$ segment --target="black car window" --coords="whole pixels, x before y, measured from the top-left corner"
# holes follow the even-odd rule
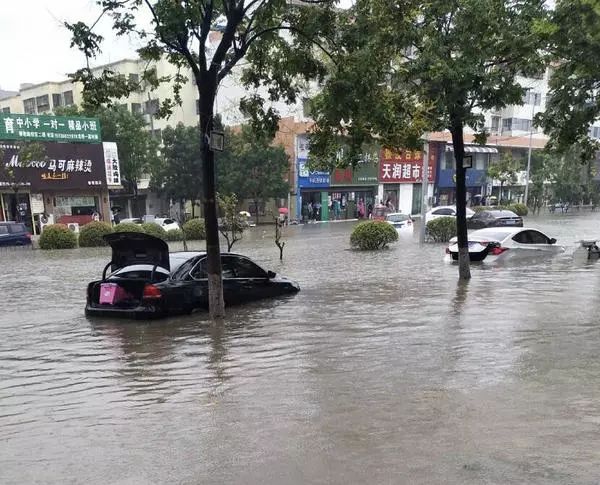
[[[8,232],[8,226],[0,226],[0,235],[4,234],[8,234],[9,230]]]
[[[529,232],[529,237],[532,245],[533,244],[549,244],[549,239],[543,234],[539,232],[534,230],[533,230],[532,230],[526,232]]]
[[[435,215],[450,215],[450,216],[454,215],[454,210],[449,208],[441,208],[443,209],[438,209],[433,212],[432,214]]]
[[[171,276],[173,280],[183,281],[189,279],[189,275],[197,261],[197,258],[191,258],[183,263],[175,270]]]
[[[231,256],[233,264],[235,269],[235,273],[237,278],[266,278],[267,276],[266,272],[261,268],[250,260],[246,258],[240,257],[235,257]]]
[[[512,238],[515,242],[523,244],[530,244],[529,231],[521,231]]]
[[[197,263],[191,271],[190,275],[193,279],[197,280],[206,279],[207,277],[207,260],[205,257],[198,261]]]
[[[165,219],[163,222],[163,224],[168,225],[173,224],[175,221],[171,219]]]
[[[20,233],[27,232],[27,231],[24,225],[22,224],[15,224],[8,226],[11,233]]]

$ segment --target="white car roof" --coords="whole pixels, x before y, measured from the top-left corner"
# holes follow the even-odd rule
[[[520,227],[516,228],[504,227],[492,227],[488,228],[472,231],[474,232],[469,233],[469,237],[484,237],[488,236],[492,234],[497,235],[503,235],[505,239],[516,234],[521,232],[530,230],[542,233],[545,237],[550,237],[538,229],[530,227]]]

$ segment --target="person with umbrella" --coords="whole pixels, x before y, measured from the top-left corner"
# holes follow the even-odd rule
[[[288,226],[288,217],[289,211],[287,208],[283,207],[278,209],[280,219],[284,225]]]

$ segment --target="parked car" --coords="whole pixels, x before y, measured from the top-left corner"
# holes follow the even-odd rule
[[[207,261],[205,252],[177,252],[169,254],[168,245],[160,239],[146,234],[125,232],[106,235],[104,239],[112,247],[112,259],[104,268],[102,279],[88,283],[85,315],[139,318],[155,318],[168,315],[189,313],[196,309],[206,309],[208,305]],[[227,306],[273,297],[295,294],[301,289],[296,282],[266,270],[245,256],[231,253],[222,253],[221,258],[223,277],[224,298]]]
[[[161,227],[166,231],[180,229],[180,225],[174,219],[168,218],[161,218],[157,217],[151,222],[153,222]]]
[[[11,222],[0,222],[0,246],[20,246],[31,245],[32,241],[31,239],[32,235],[23,223]]]
[[[509,228],[500,227],[496,228],[488,228],[474,231],[468,235],[468,248],[471,261],[482,261],[491,262],[522,257],[533,257],[543,255],[552,255],[564,252],[564,247],[556,245],[556,239],[549,237],[536,229],[528,228]],[[446,252],[454,261],[458,261],[458,251],[457,238],[453,237],[450,242]]]
[[[385,220],[388,224],[392,225],[395,229],[400,230],[400,229],[411,230],[413,229],[413,223],[412,219],[409,215],[399,212],[394,212],[396,213],[391,213],[386,216]]]
[[[128,223],[139,224],[141,225],[144,221],[140,218],[123,218],[125,219],[120,219],[120,223]]]
[[[391,214],[392,210],[389,208],[383,205],[377,205],[373,210],[372,215],[372,219],[382,221],[386,220],[387,215]]]
[[[437,218],[442,217],[456,217],[456,206],[438,206],[440,207],[435,207],[427,212],[425,217],[426,223]],[[467,219],[473,216],[475,213],[473,210],[467,207],[466,210],[466,215]]]
[[[502,227],[506,226],[519,227],[523,227],[523,219],[514,212],[507,210],[485,210],[475,214],[467,220],[467,227],[470,229],[481,229],[491,227]]]

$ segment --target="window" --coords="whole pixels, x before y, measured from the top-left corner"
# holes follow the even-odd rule
[[[146,101],[144,104],[144,112],[145,114],[154,115],[158,112],[159,106],[159,100],[157,99],[153,99]]]
[[[590,128],[590,135],[591,137],[596,139],[600,139],[600,127],[596,126]]]
[[[501,117],[499,116],[492,116],[491,119],[491,132],[494,133],[498,133],[500,128]]]
[[[27,114],[35,114],[37,113],[36,108],[36,102],[35,98],[30,98],[23,101],[24,109],[24,113]]]
[[[52,99],[53,109],[62,105],[62,99],[60,94],[55,94],[52,94]]]
[[[196,280],[206,279],[207,277],[207,260],[208,259],[204,258],[200,261],[196,263],[198,264],[191,270],[191,277]]]
[[[131,112],[135,114],[141,114],[142,112],[142,107],[141,103],[131,103]]]
[[[444,162],[444,166],[443,168],[447,170],[453,170],[455,167],[454,153],[452,152],[447,151],[445,154]]]
[[[228,256],[221,256],[222,270],[222,278],[236,278],[236,269],[235,258]]]
[[[303,98],[302,101],[303,117],[306,118],[310,118],[312,115],[311,103],[311,99],[309,98]]]
[[[531,128],[531,120],[527,119],[515,118],[507,118],[502,120],[503,128],[504,131],[529,131]]]
[[[473,159],[473,168],[477,170],[484,170],[486,169],[488,164],[489,154],[485,153],[472,153]]]
[[[49,95],[48,95],[37,96],[36,101],[37,109],[38,113],[40,113],[45,112],[50,110],[50,106]]]
[[[449,208],[443,208],[435,210],[431,213],[434,215],[454,216],[455,214],[453,209]]]
[[[163,224],[168,225],[175,223],[176,222],[172,219],[165,219],[163,222]]]
[[[547,237],[538,231],[532,230],[528,230],[526,231],[522,231],[513,237],[513,241],[523,244],[549,244],[549,241]]]
[[[128,77],[130,83],[135,83],[135,84],[139,83],[139,75],[135,73],[130,73]]]
[[[196,258],[191,258],[183,263],[173,272],[172,277],[175,280],[183,281],[189,279],[189,273],[194,269],[195,271],[194,267],[199,260]],[[206,276],[203,277],[206,278]]]
[[[4,235],[8,234],[8,227],[4,225],[0,225],[0,235]]]
[[[21,224],[11,224],[9,227],[10,233],[14,234],[16,233],[20,233],[27,232],[25,225]]]
[[[73,92],[71,90],[63,92],[63,102],[65,106],[69,106],[74,104],[73,96]]]
[[[151,132],[152,137],[159,141],[162,141],[162,133],[161,129],[156,129]]]
[[[267,274],[264,270],[257,265],[251,261],[245,258],[239,257],[228,257],[231,259],[234,266],[235,277],[240,278],[266,278]]]
[[[529,105],[533,104],[535,106],[540,106],[541,104],[541,93],[532,91],[533,90],[527,90],[524,94],[522,99],[524,104],[529,104]]]
[[[5,114],[10,114],[10,107],[4,107],[6,108],[2,108],[2,113]]]

